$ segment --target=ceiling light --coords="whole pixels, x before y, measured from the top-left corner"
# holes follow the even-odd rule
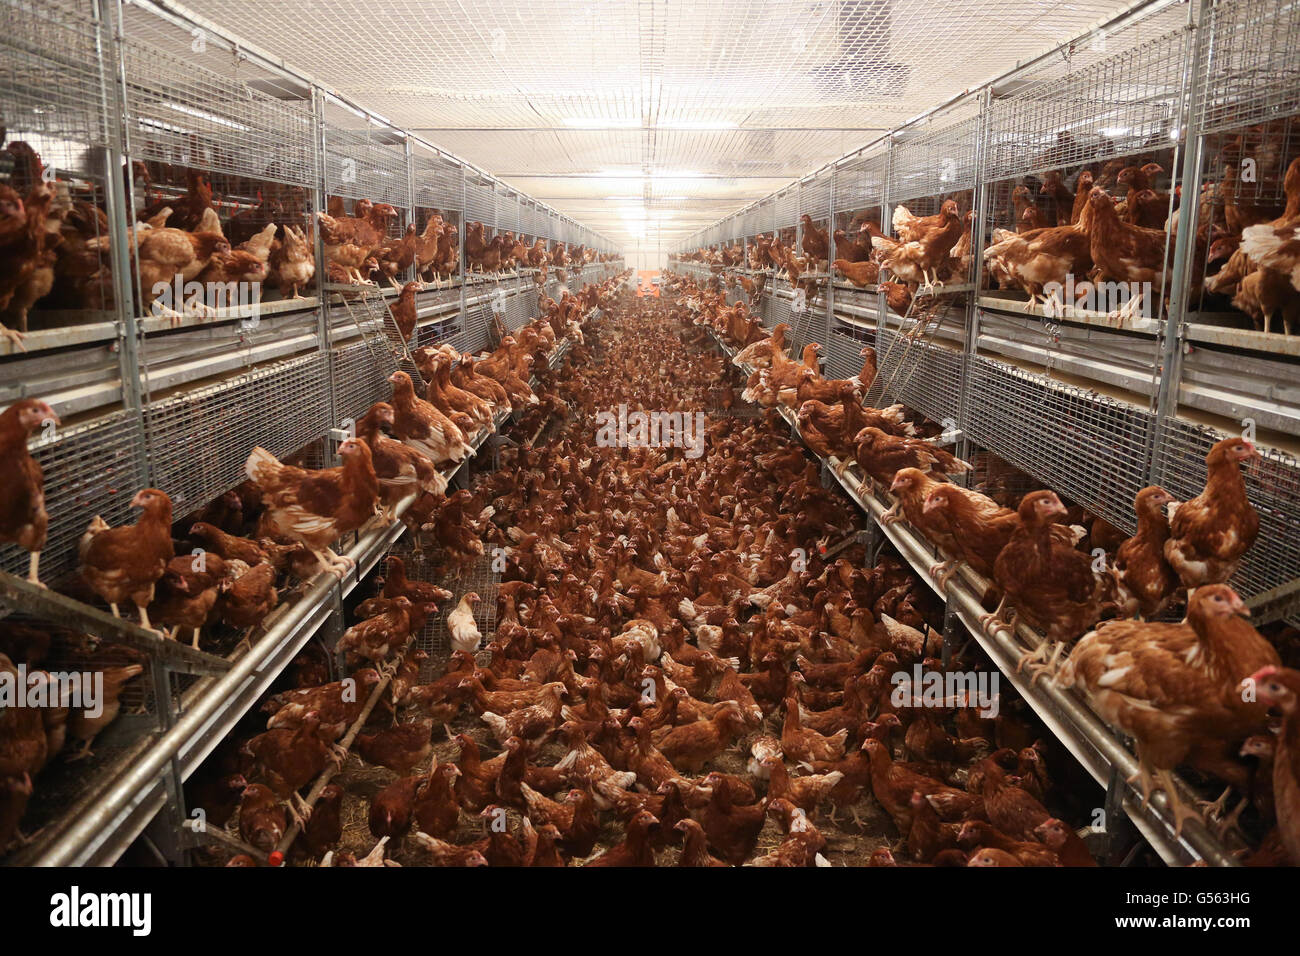
[[[1113,138],[1123,136],[1129,134],[1132,130],[1128,127],[1109,127],[1101,129],[1101,135],[1106,137]]]
[[[163,105],[179,113],[190,116],[207,120],[214,123],[242,131],[251,131],[251,127],[242,124],[204,110],[164,100]]]

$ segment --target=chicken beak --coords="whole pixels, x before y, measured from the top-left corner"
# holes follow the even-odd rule
[[[139,508],[143,508],[146,503],[144,491],[139,491],[133,498],[130,504],[131,507]]]

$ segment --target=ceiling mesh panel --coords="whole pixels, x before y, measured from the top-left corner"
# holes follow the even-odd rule
[[[438,0],[191,0],[194,11],[226,27],[367,108],[421,135],[616,240],[671,243],[859,146],[926,109],[1078,34],[1130,5],[1116,0],[955,0],[940,5],[929,0],[619,0],[476,4]]]

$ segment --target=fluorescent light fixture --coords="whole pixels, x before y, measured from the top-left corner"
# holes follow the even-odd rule
[[[250,127],[200,109],[198,109],[164,100],[163,105],[177,112],[190,116],[207,120],[214,123],[242,131],[251,131]]]
[[[649,174],[637,169],[626,167],[620,168],[606,168],[594,174],[593,179],[637,179],[653,181],[671,179],[696,179],[701,178],[705,175],[699,171],[668,169],[656,170]]]
[[[1131,132],[1131,128],[1127,127],[1109,127],[1101,129],[1101,135],[1107,137],[1113,138],[1126,135]]]

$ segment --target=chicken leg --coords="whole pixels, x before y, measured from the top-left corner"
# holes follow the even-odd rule
[[[1193,807],[1189,806],[1179,798],[1172,771],[1168,769],[1161,769],[1156,772],[1157,787],[1165,793],[1169,812],[1173,815],[1175,833],[1180,836],[1185,821],[1189,819],[1195,819],[1203,822],[1202,818]]]
[[[291,793],[287,805],[287,810],[300,829],[304,828],[311,815],[311,809],[305,802],[301,796],[296,792]]]
[[[1008,623],[1001,616],[1007,602],[1005,592],[994,611],[980,616],[979,621],[983,633],[990,636],[998,629],[1009,627]]]
[[[40,551],[34,551],[30,553],[28,581],[33,584],[42,588],[46,587],[40,580],[38,575]]]

